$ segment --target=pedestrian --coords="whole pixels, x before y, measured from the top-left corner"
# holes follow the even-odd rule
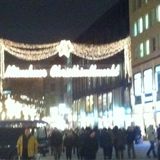
[[[113,145],[115,153],[115,155],[116,159],[119,159],[118,146],[119,135],[119,131],[118,126],[114,126],[113,130],[112,128],[113,138]]]
[[[17,141],[17,150],[18,156],[20,160],[33,160],[35,157],[38,151],[38,144],[37,140],[34,135],[31,134],[31,129],[29,128],[25,128],[24,133],[21,135],[19,137]]]
[[[65,149],[66,155],[66,159],[68,160],[72,160],[72,156],[73,144],[73,134],[72,130],[67,130],[65,133],[63,140],[63,146]]]
[[[54,159],[56,160],[60,160],[62,149],[62,139],[63,135],[62,135],[61,131],[56,128],[54,128],[51,134],[50,139],[51,153],[52,154],[54,155]]]
[[[135,135],[136,137],[134,130],[134,128],[130,126],[127,128],[126,136],[126,140],[127,148],[128,157],[130,160],[131,156],[134,160],[136,157],[134,145]]]
[[[150,155],[151,150],[152,152],[152,153],[155,159],[157,156],[155,150],[155,146],[156,134],[155,130],[153,126],[154,125],[149,125],[149,126],[146,130],[146,132],[148,139],[150,143],[150,146],[147,152],[147,157],[150,158],[151,158]]]
[[[85,137],[84,152],[84,160],[96,160],[96,156],[98,149],[98,139],[95,131],[93,130],[89,127],[87,127],[86,130]]]
[[[112,149],[113,147],[112,140],[111,131],[110,133],[108,128],[108,130],[105,128],[103,128],[100,134],[100,146],[103,150],[103,154],[104,160],[108,159],[112,159]]]

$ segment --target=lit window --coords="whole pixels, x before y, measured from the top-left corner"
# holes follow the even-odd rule
[[[152,93],[152,69],[147,69],[149,70],[145,70],[144,73],[144,88],[145,94]]]
[[[145,29],[148,29],[149,27],[149,17],[147,13],[145,16]]]
[[[138,21],[138,29],[139,33],[142,33],[143,31],[143,21],[142,16]]]
[[[160,92],[160,65],[158,66],[156,66],[155,71],[155,81],[156,91],[159,92]]]
[[[146,55],[149,55],[150,53],[150,44],[149,40],[146,40]]]
[[[141,43],[140,46],[140,57],[143,57],[144,56],[144,52],[143,43]]]
[[[158,21],[160,22],[160,5],[158,5],[156,10],[156,14],[157,20]]]
[[[137,36],[137,23],[135,21],[134,26],[134,36]]]
[[[147,5],[148,1],[149,0],[144,0]]]
[[[135,96],[141,96],[142,90],[142,84],[141,73],[138,73],[134,75],[134,80],[135,92]]]

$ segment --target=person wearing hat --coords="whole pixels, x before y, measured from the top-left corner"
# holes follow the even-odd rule
[[[29,128],[25,128],[24,133],[21,135],[19,137],[17,141],[17,152],[20,160],[30,160],[34,159],[34,158],[38,151],[38,144],[37,140],[34,135],[31,134],[31,129]]]

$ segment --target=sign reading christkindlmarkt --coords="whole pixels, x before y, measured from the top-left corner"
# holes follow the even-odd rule
[[[71,67],[63,67],[60,65],[53,65],[49,70],[49,71],[46,69],[37,69],[32,66],[34,65],[28,65],[30,66],[26,69],[21,69],[18,67],[14,65],[8,65],[4,75],[5,78],[44,78],[48,76],[52,77],[53,78],[61,78],[59,77],[67,78],[72,77],[70,78],[83,77],[115,77],[119,76],[120,72],[120,65],[118,64],[119,65],[111,64],[113,65],[109,68],[103,68],[101,69],[97,68],[97,65],[90,65],[90,67],[88,68],[81,67],[78,65],[74,65]]]

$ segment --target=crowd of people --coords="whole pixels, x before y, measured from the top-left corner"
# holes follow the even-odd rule
[[[130,126],[126,129],[122,128],[118,128],[118,125],[113,128],[108,128],[98,129],[97,127],[93,128],[89,127],[78,129],[80,128],[72,129],[67,129],[63,131],[59,130],[60,129],[55,128],[50,132],[49,137],[49,144],[51,149],[51,153],[55,160],[60,160],[62,152],[64,152],[67,160],[72,160],[72,154],[76,154],[78,160],[96,160],[96,156],[99,148],[103,149],[103,156],[104,160],[111,159],[114,151],[116,159],[123,159],[125,150],[127,153],[128,159],[136,159],[135,146],[138,142],[137,141],[137,137],[141,137],[140,127],[136,126]],[[17,142],[17,151],[19,156],[23,160],[32,160],[35,154],[37,153],[38,143],[36,139],[29,131],[29,129],[26,129],[23,135],[20,136]],[[147,138],[150,143],[150,146],[146,152],[146,156],[151,159],[151,152],[154,158],[160,159],[160,124],[155,130],[153,126],[154,125],[150,125],[146,130],[146,134]],[[158,143],[158,148],[159,149],[155,150],[155,144],[156,140]]]
[[[127,147],[128,158],[136,158],[136,154],[135,152],[134,145],[137,135],[138,131],[137,133],[136,127],[130,127],[129,126],[127,130],[120,128],[119,129],[116,125],[113,129],[109,128],[98,129],[97,127],[93,128],[93,129],[89,127],[79,129],[71,130],[73,129],[61,131],[55,128],[53,130],[50,135],[49,139],[51,150],[51,154],[53,154],[55,158],[55,160],[59,160],[61,155],[61,152],[65,152],[66,158],[66,160],[72,160],[72,153],[76,154],[78,159],[81,160],[95,160],[99,148],[102,148],[104,160],[108,159],[112,159],[112,154],[114,150],[115,152],[116,159],[123,159],[124,157],[124,152]]]

